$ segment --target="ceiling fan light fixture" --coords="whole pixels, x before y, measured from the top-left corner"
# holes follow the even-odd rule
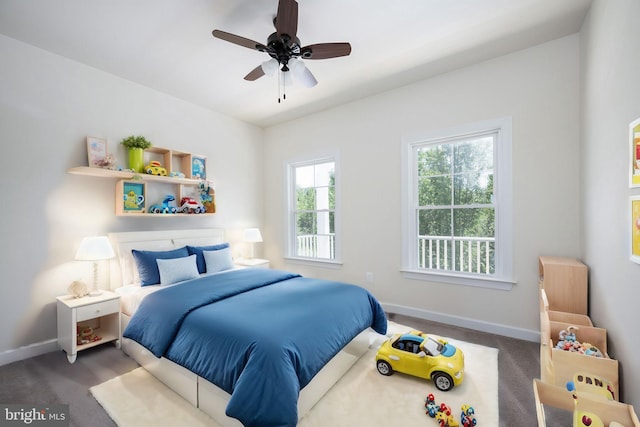
[[[261,64],[261,67],[264,73],[269,76],[273,76],[278,69],[279,68],[279,64],[277,60],[273,58],[267,61],[266,61]]]
[[[307,88],[311,88],[317,84],[317,80],[306,66],[302,60],[298,59],[292,59],[289,64],[294,81],[298,83]]]

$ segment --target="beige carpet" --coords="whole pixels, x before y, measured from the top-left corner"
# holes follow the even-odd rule
[[[457,416],[462,403],[474,406],[479,425],[494,426],[499,425],[498,394],[497,349],[451,340],[451,343],[461,348],[465,355],[465,379],[462,385],[446,393],[438,391],[430,381],[396,373],[388,377],[380,375],[375,368],[375,349],[369,350],[298,424],[302,427],[336,427],[408,425],[438,425],[424,412],[424,399],[428,393],[433,393],[438,403],[447,402]],[[91,388],[91,392],[119,427],[165,426],[198,426],[218,427],[217,423],[181,398],[140,367],[128,373]],[[390,322],[389,332],[405,332],[412,328]]]

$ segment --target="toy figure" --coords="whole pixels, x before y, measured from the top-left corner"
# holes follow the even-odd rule
[[[433,394],[429,393],[426,399],[425,403],[426,415],[427,413],[430,417],[435,418],[436,415],[440,408],[440,406],[435,402],[435,398]]]
[[[464,427],[472,427],[476,425],[477,421],[475,417],[475,412],[474,408],[467,404],[463,404],[461,408],[461,425]]]
[[[435,418],[439,423],[439,427],[459,427],[460,425],[452,414],[450,407],[443,402],[440,406],[440,410],[436,414]]]

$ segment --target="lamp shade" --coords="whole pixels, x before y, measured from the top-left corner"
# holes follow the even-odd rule
[[[249,242],[253,243],[258,242],[262,242],[263,240],[259,229],[257,228],[249,228],[244,230],[244,242]]]
[[[82,241],[77,251],[75,258],[76,260],[91,261],[104,260],[116,257],[111,244],[106,236],[96,236],[94,237],[85,237]]]

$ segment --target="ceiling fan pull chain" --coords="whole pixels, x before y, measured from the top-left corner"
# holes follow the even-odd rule
[[[284,72],[282,73],[283,85],[283,100],[286,100],[286,80]]]
[[[278,82],[278,103],[281,103],[280,93],[281,93],[281,73],[279,69],[278,71],[278,76],[277,74]]]

